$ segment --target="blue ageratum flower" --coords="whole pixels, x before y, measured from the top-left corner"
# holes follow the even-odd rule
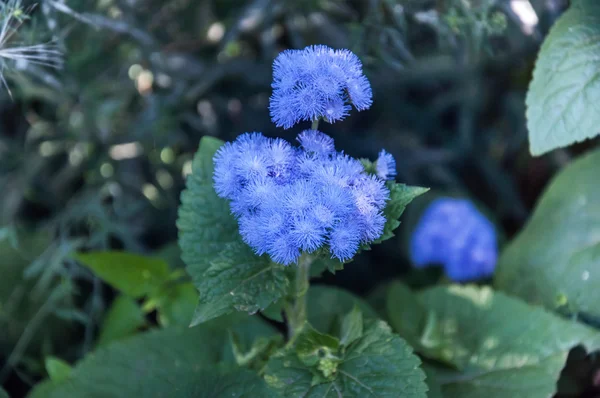
[[[258,255],[267,254],[276,262],[287,265],[296,262],[302,253],[312,253],[321,249],[329,251],[331,257],[344,261],[351,259],[357,252],[361,244],[370,243],[381,236],[386,220],[382,212],[390,195],[384,179],[366,173],[360,161],[336,151],[332,138],[316,130],[305,130],[296,137],[301,146],[294,147],[284,140],[267,138],[259,133],[247,133],[240,136],[232,143],[226,143],[217,152],[214,158],[215,169],[213,179],[216,192],[221,197],[229,200],[232,212],[238,220],[240,233],[243,239]]]
[[[335,50],[323,45],[305,47],[303,50],[288,50],[283,52],[275,59],[273,67],[273,93],[270,99],[270,111],[273,122],[279,127],[289,128],[301,121],[310,121],[321,118],[331,123],[344,118],[348,115],[352,105],[359,111],[367,109],[372,105],[372,91],[368,79],[364,76],[361,63],[357,56],[347,49]]]
[[[413,264],[418,268],[441,264],[449,278],[458,282],[468,281],[488,277],[493,274],[497,260],[498,254],[496,233],[493,225],[469,200],[449,198],[439,198],[431,203],[422,216],[411,238],[410,251]]]

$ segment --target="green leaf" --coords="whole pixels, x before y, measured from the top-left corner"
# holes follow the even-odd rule
[[[512,295],[518,296],[531,303],[543,305],[550,309],[562,308],[565,312],[589,314],[593,317],[600,317],[600,288],[600,273],[598,269],[600,262],[600,186],[597,175],[600,165],[600,151],[596,150],[578,159],[561,171],[544,193],[528,223],[518,236],[506,247],[499,260],[494,283],[495,287]]]
[[[227,330],[237,334],[242,344],[249,344],[259,337],[273,335],[273,329],[258,319],[253,317],[241,321],[218,319],[196,328],[173,327],[140,334],[102,347],[90,354],[73,369],[69,378],[59,383],[54,383],[50,386],[45,385],[32,393],[31,397],[49,398],[60,397],[112,397],[116,398],[145,397],[202,397],[225,396],[245,397],[272,396],[265,384],[253,372],[237,369]]]
[[[139,329],[146,325],[145,315],[137,303],[130,296],[120,295],[114,300],[103,321],[98,340],[98,346],[104,345],[115,340],[121,339],[136,333]]]
[[[378,319],[378,315],[363,299],[335,286],[312,285],[307,294],[307,314],[309,323],[316,329],[325,333],[334,333],[341,320],[344,315],[353,310],[354,306],[358,307],[366,319]]]
[[[325,334],[319,332],[307,323],[304,327],[303,332],[295,339],[295,352],[302,363],[307,366],[316,366],[324,356],[327,357],[336,352],[340,346],[340,340],[332,336]]]
[[[50,378],[53,382],[60,382],[69,378],[72,370],[72,367],[66,362],[58,358],[52,357],[47,357],[45,360],[45,367],[48,374]]]
[[[231,214],[227,202],[216,195],[212,184],[213,156],[223,142],[213,137],[203,137],[199,149],[194,158],[192,172],[187,181],[187,189],[182,193],[177,224],[179,231],[179,243],[182,250],[182,257],[200,295],[199,302],[192,323],[194,325],[237,310],[252,313],[266,308],[287,293],[289,282],[283,266],[271,262],[267,256],[256,256],[248,245],[241,240],[236,221]]]
[[[119,291],[134,298],[139,298],[143,296],[151,294],[158,289],[169,277],[169,266],[163,259],[139,255],[131,253],[116,251],[99,252],[79,253],[75,256],[78,261],[93,271],[95,275]]]
[[[406,186],[408,185],[392,182],[388,182],[387,185],[390,191],[390,198],[386,205],[384,212],[387,221],[386,222],[382,236],[372,243],[375,244],[380,243],[395,236],[393,232],[400,224],[399,220],[407,205],[415,198],[427,192],[429,188]]]
[[[159,294],[154,296],[152,300],[156,306],[158,313],[158,318],[159,322],[162,326],[181,325],[189,325],[194,313],[195,308],[198,302],[198,292],[192,283],[178,283],[166,287],[161,290]]]
[[[293,347],[283,350],[271,357],[265,370],[265,381],[283,397],[361,397],[365,396],[392,397],[426,397],[427,387],[424,382],[425,376],[420,367],[420,360],[412,353],[412,349],[400,338],[392,333],[388,325],[382,321],[366,321],[364,330],[364,334],[358,339],[346,346],[341,346],[336,353],[332,340],[328,343],[319,338],[310,339],[315,343],[311,348],[311,352],[316,352],[319,359],[313,366],[307,365],[306,359],[295,352]],[[305,332],[314,335],[314,329],[308,328]],[[319,340],[326,344],[319,346]]]
[[[415,317],[401,317],[389,315],[393,326],[402,336],[408,329],[407,340],[413,340],[415,333],[406,323],[398,324],[398,319],[416,320],[421,331],[421,339],[416,340],[416,350],[429,357],[452,365],[446,368],[439,366],[435,368],[435,379],[440,384],[444,397],[478,397],[501,398],[526,397],[531,398],[552,396],[556,389],[556,384],[570,350],[581,344],[590,352],[600,347],[600,333],[578,323],[565,320],[539,307],[533,307],[517,299],[493,292],[489,287],[459,286],[440,287],[426,290],[416,296],[421,309],[427,313],[420,320],[428,320],[429,324],[421,322]],[[388,306],[389,311],[413,311],[414,299]],[[395,300],[401,295],[394,295]]]
[[[0,398],[10,398],[8,394],[5,390],[0,387]]]
[[[352,311],[344,317],[342,321],[341,328],[340,343],[346,346],[363,336],[363,317],[361,312],[357,305],[355,305]]]
[[[597,105],[600,100],[600,42],[597,38],[600,34],[600,3],[596,0],[579,0],[572,2],[571,6],[556,22],[545,40],[539,53],[526,101],[527,107],[527,124],[529,132],[530,150],[533,155],[540,155],[551,150],[593,137],[600,133],[600,116]]]

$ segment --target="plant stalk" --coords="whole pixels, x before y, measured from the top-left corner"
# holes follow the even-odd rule
[[[312,122],[311,129],[313,130],[317,130],[319,125],[320,118],[315,118]]]
[[[288,329],[289,339],[292,340],[302,329],[307,319],[306,306],[306,294],[309,288],[310,268],[313,258],[306,253],[301,255],[298,264],[295,277],[295,297],[292,303],[286,307],[286,312],[288,324]]]

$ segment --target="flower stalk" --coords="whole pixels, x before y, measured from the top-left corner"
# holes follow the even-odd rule
[[[299,259],[295,277],[295,288],[294,290],[295,296],[292,302],[287,305],[285,310],[288,323],[288,336],[291,341],[302,329],[307,319],[306,302],[306,295],[308,291],[310,283],[310,267],[313,261],[313,257],[311,255],[304,253]]]

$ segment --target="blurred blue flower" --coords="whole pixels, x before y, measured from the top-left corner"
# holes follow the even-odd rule
[[[497,260],[498,254],[496,233],[493,225],[469,200],[449,198],[439,198],[431,203],[422,216],[411,238],[410,251],[412,261],[416,267],[420,268],[437,264],[443,265],[446,273],[451,280],[461,282],[488,277],[493,274]]]
[[[229,200],[232,213],[237,217],[242,238],[259,255],[267,253],[275,261],[286,265],[296,262],[302,252],[311,253],[322,248],[328,249],[332,257],[345,261],[353,258],[362,243],[369,243],[381,236],[386,219],[382,213],[390,194],[383,179],[366,173],[360,161],[335,151],[333,139],[317,130],[305,130],[296,139],[302,144],[300,148],[293,147],[285,140],[267,138],[258,133],[245,133],[234,142],[225,144],[215,153],[214,186],[218,195]]]
[[[372,91],[368,79],[364,76],[361,63],[357,56],[347,49],[335,50],[323,45],[305,47],[303,50],[288,50],[281,53],[275,60],[273,66],[273,93],[270,99],[270,111],[273,122],[279,127],[289,128],[301,121],[310,121],[321,118],[331,123],[344,118],[349,114],[351,104],[359,111],[367,109],[372,105]]]

